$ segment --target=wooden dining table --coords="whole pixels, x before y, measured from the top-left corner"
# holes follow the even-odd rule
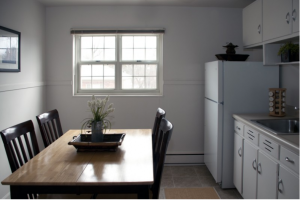
[[[152,143],[151,129],[111,129],[105,134],[125,133],[126,135],[122,143],[115,152],[77,152],[74,146],[68,144],[74,137],[80,135],[80,130],[69,130],[62,136],[9,176],[1,182],[4,185],[9,185],[11,197],[13,199],[27,198],[27,194],[115,194],[119,193],[124,194],[133,193],[137,194],[138,198],[149,198],[149,188],[154,182],[153,170]]]

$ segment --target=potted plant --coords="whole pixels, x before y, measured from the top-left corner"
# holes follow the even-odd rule
[[[294,44],[291,42],[289,42],[280,47],[279,52],[278,50],[278,55],[281,55],[281,62],[288,62],[299,61],[299,44]]]
[[[113,104],[111,103],[106,109],[106,105],[109,100],[109,96],[103,99],[99,98],[95,98],[94,94],[91,101],[88,101],[89,110],[91,111],[92,115],[92,117],[88,118],[85,119],[83,124],[82,125],[81,130],[92,127],[91,128],[91,133],[92,131],[91,140],[95,142],[99,142],[103,140],[103,130],[110,129],[111,125],[111,123],[109,119],[108,120],[108,115],[114,111]]]

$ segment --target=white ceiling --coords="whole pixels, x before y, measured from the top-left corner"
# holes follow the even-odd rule
[[[198,7],[222,7],[239,8],[243,8],[256,0],[37,0],[39,1],[46,6],[87,6],[93,5],[110,6],[177,6]]]

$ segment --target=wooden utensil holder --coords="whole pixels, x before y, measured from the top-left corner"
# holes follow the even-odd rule
[[[285,110],[285,108],[286,88],[269,88],[269,115],[272,116],[276,116],[281,117],[286,115]]]

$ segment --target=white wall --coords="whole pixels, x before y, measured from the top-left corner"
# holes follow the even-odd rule
[[[281,72],[280,75],[280,87],[285,88],[287,88],[286,95],[286,104],[295,107],[299,107],[299,65],[284,65],[279,67]]]
[[[21,32],[21,72],[17,73],[0,73],[0,130],[4,129],[27,120],[33,120],[37,136],[40,149],[44,148],[37,123],[36,122],[35,116],[45,111],[45,94],[44,79],[45,69],[44,65],[45,61],[45,55],[44,51],[45,47],[45,8],[34,0],[0,0],[0,25]],[[0,181],[4,180],[11,172],[3,143],[1,140],[0,145],[0,161],[1,159]],[[9,193],[9,187],[7,186],[0,185],[0,198],[10,198]]]
[[[72,97],[72,36],[69,29],[76,28],[92,28],[96,29],[107,28],[165,28],[163,57],[164,61],[164,95],[160,97],[111,97],[111,102],[113,102],[116,108],[113,128],[152,128],[156,109],[160,107],[166,110],[167,117],[174,125],[174,130],[167,154],[203,154],[203,112],[204,84],[203,68],[205,62],[215,60],[215,54],[225,53],[226,49],[222,47],[228,42],[238,45],[237,53],[244,54],[250,54],[249,61],[262,61],[262,51],[251,51],[243,52],[242,45],[242,9],[203,8],[183,7],[137,7],[131,6],[125,7],[75,6],[73,7],[46,7],[46,60],[46,78],[49,84],[47,88],[47,110],[58,108],[61,118],[63,130],[80,128],[82,120],[89,115],[86,102],[90,97]],[[195,163],[202,162],[198,155],[186,162]],[[182,162],[178,159],[172,162]]]

